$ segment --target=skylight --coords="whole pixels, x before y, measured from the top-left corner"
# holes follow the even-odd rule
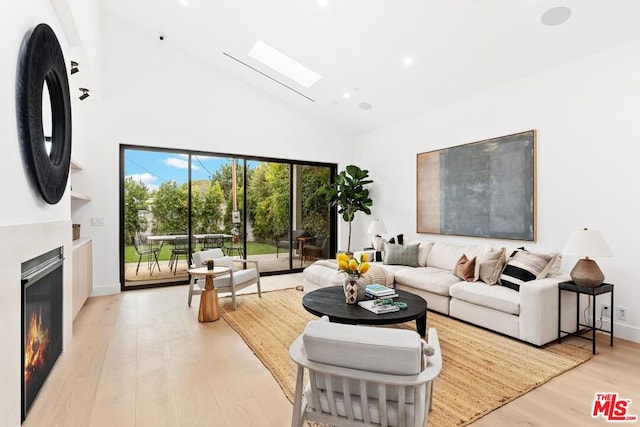
[[[250,51],[249,56],[278,72],[282,74],[306,88],[310,87],[323,77],[306,67],[274,48],[263,42],[259,39]]]

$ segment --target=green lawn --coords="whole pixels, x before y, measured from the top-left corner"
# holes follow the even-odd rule
[[[275,246],[267,244],[255,242],[247,242],[247,255],[271,254],[276,252]],[[138,262],[139,257],[133,245],[127,245],[125,248],[125,263]],[[171,251],[171,245],[164,244],[159,255],[159,261],[167,261],[170,259]],[[196,250],[200,250],[200,244],[196,245]]]

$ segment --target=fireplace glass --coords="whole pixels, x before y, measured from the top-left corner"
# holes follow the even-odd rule
[[[62,308],[63,292],[63,263],[62,248],[58,248],[23,263],[22,268],[22,384],[22,420],[24,420],[37,395],[62,351],[63,336],[62,332],[63,314]]]

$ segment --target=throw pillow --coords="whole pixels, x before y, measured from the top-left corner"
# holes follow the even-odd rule
[[[480,280],[489,285],[493,285],[497,284],[506,262],[506,248],[501,248],[498,250],[493,250],[476,262],[479,264],[479,272],[478,272]]]
[[[413,267],[418,267],[419,265],[418,260],[419,248],[418,244],[407,245],[405,246],[397,244],[387,244],[384,264],[391,265],[405,265]]]
[[[476,257],[470,258],[472,259],[468,259],[466,255],[463,254],[457,262],[453,271],[455,275],[463,280],[471,282],[476,281],[475,272]]]
[[[419,255],[418,262],[420,267],[427,267],[427,259],[428,255],[432,248],[435,242],[423,242],[416,240],[411,240],[405,243],[408,245],[415,244],[419,244]]]
[[[552,256],[552,258],[544,270],[539,274],[537,278],[539,279],[554,275],[559,273],[561,265],[561,261],[562,257],[561,253],[551,253],[547,255]],[[515,255],[517,251],[526,251],[531,253],[535,253],[529,251],[524,247],[518,247],[517,250],[513,252],[511,256]],[[542,255],[541,253],[537,255]]]
[[[552,256],[543,254],[539,254],[522,250],[515,252],[507,262],[499,280],[500,285],[519,291],[520,287],[522,283],[538,279],[548,265],[552,260]]]
[[[388,243],[393,244],[397,244],[402,245],[403,243],[403,234],[399,234],[398,236],[392,237],[388,240]]]

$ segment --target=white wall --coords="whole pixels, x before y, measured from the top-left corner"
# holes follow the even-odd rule
[[[371,148],[356,154],[358,164],[372,171],[374,207],[373,216],[384,220],[390,235],[403,233],[410,238],[470,243],[490,242],[492,240],[416,234],[416,153],[424,152],[533,129],[537,129],[537,242],[495,242],[510,247],[523,245],[537,251],[561,251],[571,230],[584,227],[600,229],[615,254],[614,258],[597,260],[609,282],[615,284],[615,304],[628,307],[628,320],[615,322],[615,335],[640,342],[640,278],[636,268],[639,237],[636,195],[638,191],[637,177],[638,161],[632,153],[640,141],[640,129],[637,124],[640,89],[640,40],[602,52],[395,124],[356,138],[356,146]],[[356,234],[365,245],[370,237],[365,234],[370,218],[360,217]],[[563,269],[569,272],[576,260],[565,256]]]
[[[115,17],[104,14],[103,19],[102,95],[99,100],[91,97],[79,104],[77,114],[86,114],[93,128],[84,141],[77,141],[73,154],[86,168],[78,174],[78,190],[92,195],[93,200],[75,209],[73,219],[82,225],[83,235],[93,237],[94,245],[94,284],[93,296],[119,290],[118,246],[119,144],[124,144],[187,149],[325,162],[345,161],[344,145],[352,142],[346,134],[293,109],[280,101],[185,54],[158,40],[157,34],[137,30]],[[91,216],[105,217],[105,227],[90,227]]]
[[[66,58],[69,51],[68,43],[49,1],[45,0],[26,0],[19,2],[13,1],[0,3],[0,26],[2,33],[0,40],[0,56],[4,59],[0,63],[0,136],[3,165],[0,169],[0,180],[3,184],[0,190],[0,240],[2,244],[0,251],[0,337],[2,337],[0,359],[0,426],[20,426],[20,390],[22,379],[20,373],[21,341],[21,296],[20,263],[62,245],[65,253],[63,284],[63,331],[65,349],[72,336],[71,249],[69,189],[57,205],[50,205],[45,202],[31,183],[24,167],[18,135],[16,113],[16,73],[20,49],[26,35],[39,23],[48,23],[57,35]]]
[[[0,180],[3,184],[0,192],[2,203],[0,211],[0,225],[22,224],[46,221],[64,220],[69,218],[69,198],[67,193],[58,204],[52,206],[45,202],[31,183],[23,165],[16,119],[16,73],[20,49],[24,38],[37,24],[44,22],[51,26],[59,39],[66,56],[67,45],[49,2],[45,0],[27,0],[19,2],[1,2],[0,11],[0,25],[2,32],[0,39],[0,54],[3,59],[0,64],[0,140],[3,148],[2,155],[3,167],[0,168]]]

